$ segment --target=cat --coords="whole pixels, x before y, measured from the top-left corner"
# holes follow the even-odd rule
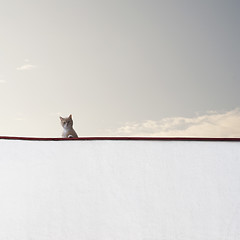
[[[66,118],[62,118],[60,115],[61,124],[63,128],[63,130],[62,137],[65,138],[78,138],[78,136],[74,129],[73,128],[73,124],[72,115],[68,115],[70,116]]]

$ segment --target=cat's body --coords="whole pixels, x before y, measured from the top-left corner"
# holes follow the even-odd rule
[[[68,116],[70,117],[64,118],[60,117],[62,128],[63,126],[63,130],[62,137],[65,138],[78,138],[78,136],[74,129],[73,128],[73,124],[72,115]]]

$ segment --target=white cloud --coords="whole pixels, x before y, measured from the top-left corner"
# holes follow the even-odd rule
[[[17,68],[16,69],[20,71],[30,70],[36,68],[36,66],[31,64],[25,64]]]
[[[221,113],[215,112],[207,112],[206,114],[199,116],[195,116],[191,118],[180,117],[170,118],[165,118],[161,120],[157,121],[148,120],[144,122],[138,123],[127,123],[123,126],[119,128],[115,131],[111,131],[110,130],[111,134],[123,136],[181,136],[188,137],[186,136],[201,137],[240,137],[240,109],[238,108],[231,111]]]

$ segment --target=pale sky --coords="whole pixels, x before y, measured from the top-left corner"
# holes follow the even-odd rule
[[[157,0],[120,0],[70,0],[66,1],[40,0],[0,0],[0,98],[1,102],[0,135],[13,136],[60,137],[62,132],[59,116],[73,115],[75,129],[79,136],[187,136],[240,137],[240,4],[240,0]]]

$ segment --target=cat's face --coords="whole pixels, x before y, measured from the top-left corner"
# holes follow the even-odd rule
[[[73,124],[72,115],[68,116],[70,117],[64,118],[60,117],[62,127],[64,128],[68,128],[73,126]]]

